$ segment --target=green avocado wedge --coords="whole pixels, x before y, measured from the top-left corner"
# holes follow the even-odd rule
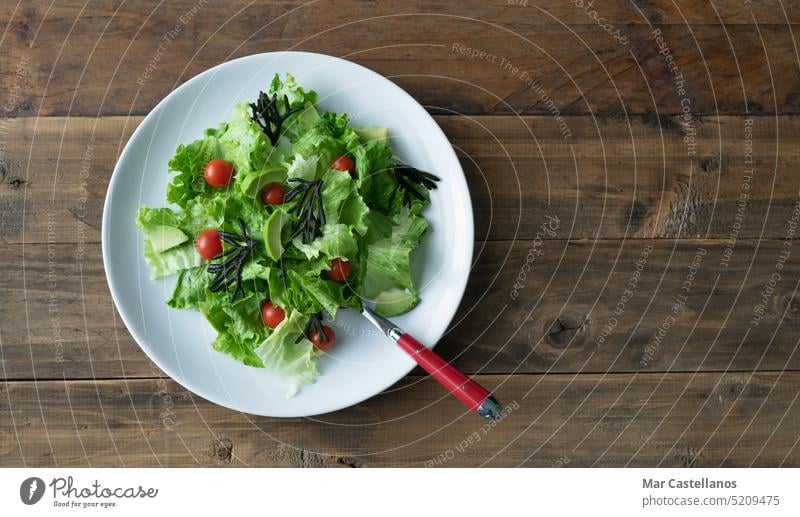
[[[272,183],[283,183],[286,179],[286,174],[285,170],[276,169],[248,175],[242,179],[241,186],[242,193],[248,197],[255,198],[259,196],[264,187]]]
[[[289,221],[290,217],[279,208],[271,214],[264,225],[263,230],[263,237],[265,249],[268,256],[273,260],[278,261],[283,254],[284,248],[282,241],[282,231],[284,227]]]
[[[364,144],[371,141],[387,142],[388,136],[389,131],[387,127],[364,127],[362,128],[354,128],[354,130]]]
[[[380,293],[375,299],[375,311],[382,316],[389,317],[400,315],[408,311],[416,305],[418,301],[418,297],[403,290],[392,289]]]
[[[147,236],[150,240],[153,252],[160,253],[164,251],[175,247],[189,240],[188,236],[179,229],[171,226],[163,225],[153,226],[147,233]]]

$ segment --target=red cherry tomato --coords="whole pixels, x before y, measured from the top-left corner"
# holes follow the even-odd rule
[[[261,193],[262,202],[266,205],[278,205],[284,203],[284,195],[286,191],[285,187],[279,183],[271,183],[264,187]]]
[[[285,318],[285,313],[283,309],[274,305],[268,300],[262,307],[261,313],[264,324],[271,328],[276,328]]]
[[[195,241],[195,246],[198,253],[201,257],[207,260],[211,260],[223,251],[220,238],[216,230],[212,228],[203,231],[198,235]]]
[[[351,274],[352,270],[350,263],[337,258],[336,258],[331,261],[330,268],[326,273],[327,278],[334,282],[340,283],[344,283]]]
[[[322,328],[327,340],[323,339],[319,331],[314,331],[310,334],[309,339],[312,342],[313,346],[320,350],[324,351],[328,349],[335,344],[335,332],[329,326],[325,325]]]
[[[233,166],[231,163],[221,159],[214,159],[207,163],[204,172],[204,176],[207,183],[213,187],[220,188],[227,186],[230,182],[233,176]]]
[[[333,160],[330,165],[330,168],[342,171],[349,172],[352,176],[355,172],[355,164],[352,158],[346,155],[342,155]]]

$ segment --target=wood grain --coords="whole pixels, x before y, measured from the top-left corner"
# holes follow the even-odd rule
[[[696,141],[696,155],[691,157],[673,118],[567,117],[574,141],[565,144],[561,132],[550,117],[436,116],[460,156],[472,193],[477,239],[534,239],[538,225],[550,215],[563,221],[557,238],[727,238],[734,232],[741,238],[785,238],[786,222],[800,198],[800,149],[795,143],[800,137],[800,119],[793,117],[707,117]],[[7,122],[5,154],[0,154],[0,240],[7,243],[99,242],[103,201],[117,156],[141,118],[44,118],[16,118]],[[739,211],[742,195],[746,205]]]
[[[429,2],[132,0],[32,0],[0,3],[0,299],[0,466],[281,466],[304,467],[419,466],[535,466],[800,467],[800,353],[800,254],[793,239],[800,214],[800,68],[796,34],[800,29],[800,3],[777,0],[696,0],[594,1],[591,13],[563,0]],[[311,419],[269,419],[233,412],[191,395],[150,363],[123,326],[107,289],[99,244],[103,202],[113,167],[130,134],[157,102],[189,78],[216,64],[248,54],[290,49],[327,53],[362,64],[397,82],[434,114],[462,160],[475,208],[476,247],[473,270],[460,311],[436,351],[494,391],[512,409],[502,421],[487,430],[418,370],[388,391],[352,408]],[[685,84],[671,75],[653,33],[660,30]],[[680,123],[684,104],[693,116],[691,128]]]
[[[91,382],[13,382],[0,385],[0,466],[290,466],[294,467],[429,466],[664,466],[668,467],[765,466],[800,466],[800,452],[794,437],[800,421],[800,407],[797,403],[800,373],[681,374],[629,376],[614,375],[480,376],[479,381],[490,388],[507,404],[507,416],[493,427],[485,428],[484,421],[464,412],[431,381],[410,377],[388,392],[347,410],[311,419],[275,419],[247,416],[209,403],[164,380],[122,380]]]
[[[571,2],[529,0],[527,8],[504,2],[422,2],[404,6],[391,3],[323,2],[303,7],[298,3],[233,1],[222,3],[191,0],[158,3],[154,0],[96,2],[82,11],[83,3],[72,0],[52,9],[49,2],[38,0],[18,6],[8,3],[1,9],[10,26],[0,45],[0,79],[14,101],[1,103],[2,113],[15,116],[46,115],[107,115],[144,114],[179,84],[207,68],[233,58],[255,53],[288,49],[321,52],[351,59],[391,78],[433,111],[479,114],[508,112],[547,113],[550,108],[520,77],[523,71],[533,75],[563,113],[680,113],[681,105],[651,30],[661,28],[687,84],[693,113],[798,113],[800,76],[792,26],[800,17],[797,6],[775,0],[746,4],[732,0],[704,5],[694,2],[596,2],[597,15],[607,19],[628,39],[623,45]],[[453,51],[455,44],[477,49],[498,59],[471,58]],[[334,24],[329,13],[336,12]]]
[[[800,264],[798,252],[781,241],[738,241],[729,260],[725,261],[725,242],[657,240],[598,241],[490,242],[477,248],[476,261],[460,311],[437,350],[467,373],[724,371],[800,369],[800,296],[797,292]],[[157,376],[161,374],[138,348],[115,313],[106,284],[99,245],[87,245],[82,257],[76,259],[77,245],[8,246],[0,250],[0,285],[5,295],[0,298],[0,340],[4,374],[7,379],[80,379]],[[753,325],[755,310],[769,287],[763,316]],[[781,270],[776,270],[780,254],[787,249],[791,254]],[[342,346],[346,346],[347,329],[336,327]],[[692,272],[691,268],[699,249],[707,250]],[[682,294],[687,297],[676,313],[671,312]],[[770,277],[778,271],[781,277],[770,286]],[[661,327],[666,327],[663,336],[656,335]]]

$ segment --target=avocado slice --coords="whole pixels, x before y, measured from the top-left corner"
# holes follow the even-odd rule
[[[286,179],[286,172],[280,169],[274,169],[260,173],[248,175],[243,178],[241,184],[241,189],[244,195],[254,198],[260,195],[263,188],[270,183],[283,183]]]
[[[362,141],[364,143],[375,140],[385,142],[388,140],[388,133],[389,131],[387,127],[364,127],[362,128],[354,128],[354,130]]]
[[[269,217],[263,227],[263,240],[267,255],[274,260],[279,260],[285,250],[282,243],[282,233],[283,227],[289,222],[289,216],[281,210],[277,208]]]
[[[185,242],[189,239],[187,235],[183,233],[180,229],[171,226],[163,225],[156,225],[146,233],[154,252],[159,253],[179,245]]]
[[[399,315],[408,311],[418,303],[418,297],[403,290],[392,289],[381,292],[375,299],[375,311],[379,314],[385,317],[390,317]]]

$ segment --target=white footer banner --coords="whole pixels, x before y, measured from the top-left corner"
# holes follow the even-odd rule
[[[0,514],[17,516],[34,515],[163,515],[170,511],[200,510],[202,515],[234,516],[246,511],[264,515],[367,516],[412,512],[427,515],[440,511],[445,515],[484,515],[507,511],[509,515],[543,515],[548,511],[570,516],[582,511],[613,515],[719,515],[800,516],[800,471],[792,469],[341,469],[334,470],[318,469],[49,469],[15,468],[0,470]]]

